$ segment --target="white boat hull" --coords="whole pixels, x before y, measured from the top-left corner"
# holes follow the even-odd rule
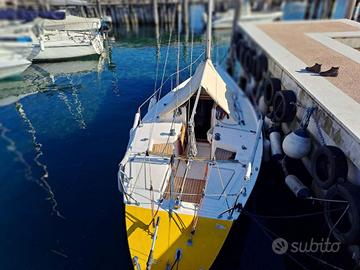
[[[239,22],[268,22],[277,20],[281,19],[283,13],[281,12],[260,13],[255,13],[254,11],[254,13],[247,15],[242,15],[239,20]],[[228,29],[232,28],[233,20],[233,16],[225,16],[217,19],[213,21],[213,29]]]
[[[2,63],[0,59],[0,79],[3,79],[20,75],[20,74],[28,68],[31,64],[31,62],[24,59],[25,60],[17,60],[7,63]]]
[[[88,35],[79,35],[75,33],[71,34],[68,32],[67,34],[63,33],[56,33],[52,35],[49,35],[45,41],[40,41],[40,45],[41,49],[38,55],[33,59],[38,61],[55,60],[60,60],[76,58],[94,55],[98,54],[99,55],[104,51],[103,42],[103,38],[99,35],[94,36],[90,34]]]
[[[36,60],[40,61],[49,60],[54,60],[67,59],[76,58],[93,55],[97,54],[97,53],[91,44],[89,45],[81,45],[55,46],[51,46],[47,47],[47,45],[44,50],[40,51],[40,53],[33,59]]]

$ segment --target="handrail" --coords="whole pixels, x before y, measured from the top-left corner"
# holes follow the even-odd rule
[[[196,60],[191,63],[178,71],[175,72],[169,75],[167,79],[160,85],[158,89],[145,100],[138,108],[139,111],[146,103],[150,101],[152,97],[153,97],[160,91],[167,81],[175,75],[176,75],[181,72],[182,72],[188,68],[193,65],[203,56],[204,52],[202,52],[196,59]]]
[[[255,136],[256,134],[256,139],[254,147],[251,155],[247,165],[246,166],[246,173],[244,176],[244,180],[246,181],[250,180],[250,178],[252,174],[252,165],[255,158],[256,153],[258,148],[258,144],[260,140],[260,135],[262,131],[263,121],[262,119],[259,119],[258,123],[258,127]]]

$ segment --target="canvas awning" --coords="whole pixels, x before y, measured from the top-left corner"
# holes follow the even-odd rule
[[[176,90],[176,89],[171,92],[171,95],[166,95],[163,99],[159,101],[159,105],[163,104],[164,108],[161,110],[158,109],[159,114],[165,114],[170,112],[174,110],[183,104],[191,98],[196,92],[200,87],[214,100],[216,104],[222,108],[227,114],[230,114],[230,104],[231,96],[226,84],[218,73],[210,60],[207,60],[199,64],[192,78],[187,82],[185,86]]]

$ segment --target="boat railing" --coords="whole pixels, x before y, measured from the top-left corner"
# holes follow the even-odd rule
[[[148,103],[155,97],[158,99],[160,98],[159,93],[161,93],[162,90],[164,85],[175,77],[182,72],[183,72],[191,67],[197,62],[199,61],[204,54],[204,52],[202,52],[193,62],[179,70],[171,74],[167,77],[165,81],[163,81],[159,87],[138,107],[138,112],[140,112],[143,107]]]
[[[251,177],[253,168],[252,167],[256,154],[258,147],[259,142],[262,137],[261,136],[263,124],[263,121],[261,117],[258,121],[258,125],[256,133],[255,144],[252,150],[252,152],[249,160],[246,166],[246,172],[244,176],[244,180],[247,181],[249,181]]]

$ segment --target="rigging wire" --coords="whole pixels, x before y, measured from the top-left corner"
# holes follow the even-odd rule
[[[251,215],[248,215],[262,230],[264,233],[269,239],[269,240],[273,241],[273,236],[277,238],[281,238],[281,237],[268,228],[263,224],[256,219],[257,218]],[[315,256],[308,253],[301,253],[327,266],[333,269],[340,270],[345,270],[341,268],[325,261]],[[285,255],[295,262],[297,264],[304,269],[309,270],[308,268],[301,263],[293,256],[287,252],[283,254]]]

